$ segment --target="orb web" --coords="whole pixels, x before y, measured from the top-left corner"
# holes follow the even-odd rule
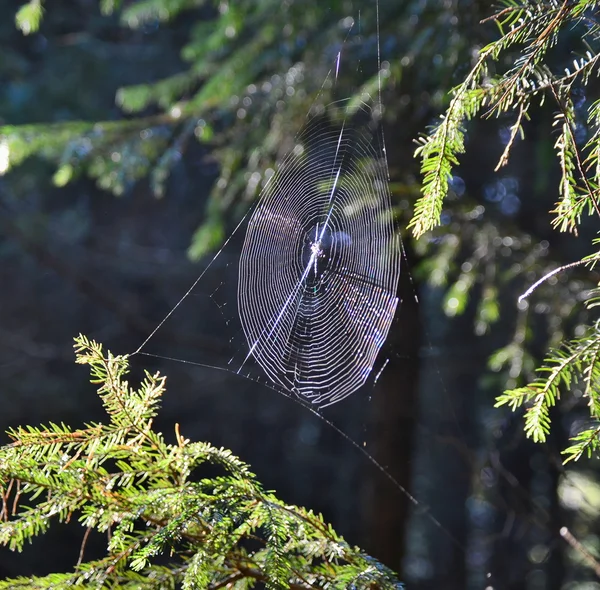
[[[396,293],[400,270],[399,238],[395,231],[387,179],[387,168],[382,152],[377,149],[371,128],[374,113],[365,105],[344,101],[313,117],[297,137],[295,147],[281,163],[264,192],[249,221],[239,263],[238,304],[240,319],[249,349],[247,359],[252,356],[272,381],[308,401],[321,406],[334,403],[352,394],[367,380],[379,351],[387,336],[397,305]]]

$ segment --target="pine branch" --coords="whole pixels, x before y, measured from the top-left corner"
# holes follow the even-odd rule
[[[600,56],[587,45],[584,57],[574,59],[573,68],[560,75],[552,72],[547,52],[557,43],[562,32],[568,28],[577,26],[586,13],[597,2],[585,1],[574,3],[565,0],[548,4],[525,0],[517,4],[504,8],[488,19],[497,23],[501,38],[481,50],[478,60],[462,83],[452,92],[450,102],[438,125],[433,127],[427,136],[420,138],[415,155],[421,158],[421,171],[423,175],[422,196],[416,202],[413,217],[409,225],[417,238],[440,223],[443,201],[448,192],[448,182],[453,170],[458,164],[458,156],[465,151],[463,125],[487,107],[482,117],[498,116],[510,112],[516,112],[516,122],[511,126],[510,136],[496,169],[506,165],[518,133],[522,132],[521,121],[529,115],[532,96],[540,96],[542,102],[547,94],[553,97],[560,110],[555,123],[560,129],[556,147],[562,173],[559,189],[562,197],[555,210],[554,225],[562,230],[576,231],[583,212],[600,214],[599,196],[598,155],[600,151],[600,134],[595,134],[586,145],[589,155],[587,161],[582,158],[573,132],[575,117],[571,92],[575,82],[587,85],[593,73],[597,73]],[[515,46],[519,46],[513,65],[506,72],[493,78],[487,72],[499,69]],[[590,124],[596,126],[598,108],[590,110]],[[591,178],[586,172],[586,164],[597,169]]]
[[[413,234],[418,238],[439,224],[441,216],[443,200],[447,193],[452,170],[458,163],[458,155],[465,152],[463,124],[475,115],[484,103],[485,93],[479,89],[470,88],[474,80],[484,74],[482,70],[487,54],[483,54],[479,61],[479,65],[474,68],[472,76],[454,91],[452,100],[445,114],[441,116],[441,122],[426,135],[419,138],[415,156],[421,157],[421,172],[423,176],[422,195],[416,202],[413,216],[408,227],[413,229]]]
[[[72,573],[0,581],[0,588],[95,587],[105,585],[117,587],[160,588],[181,586],[185,588],[222,588],[233,583],[250,586],[258,581],[267,587],[303,589],[319,587],[398,588],[396,575],[348,544],[316,514],[299,507],[286,505],[261,487],[247,465],[228,450],[202,442],[189,442],[175,426],[176,444],[168,444],[151,426],[165,388],[165,377],[147,373],[139,387],[131,388],[125,379],[128,371],[128,358],[105,353],[101,345],[80,335],[75,344],[78,363],[88,365],[109,418],[108,424],[92,424],[76,431],[63,424],[51,424],[46,427],[21,427],[9,432],[13,442],[0,449],[0,544],[19,551],[35,537],[48,531],[55,521],[78,520],[85,531],[79,559]],[[92,530],[111,534],[106,557],[89,563],[82,560],[86,540]],[[226,475],[193,481],[192,475],[202,463],[219,464]],[[156,560],[167,551],[171,553],[170,566],[157,565]],[[250,551],[246,548],[249,539],[256,548]]]
[[[496,407],[508,405],[513,411],[524,405],[528,406],[525,413],[525,433],[536,442],[545,442],[551,426],[550,411],[560,396],[561,390],[568,392],[573,385],[580,381],[585,383],[584,396],[588,399],[591,417],[597,420],[600,407],[600,323],[596,322],[583,336],[564,343],[561,348],[551,350],[543,365],[538,370],[539,378],[526,386],[506,391],[497,398]],[[571,448],[567,451],[571,458],[582,455]],[[586,438],[584,447],[590,442]]]

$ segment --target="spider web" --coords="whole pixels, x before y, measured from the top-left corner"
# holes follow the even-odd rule
[[[319,411],[363,390],[367,397],[389,362],[379,354],[399,308],[397,294],[403,247],[395,224],[388,184],[389,176],[381,125],[381,59],[378,45],[379,93],[375,98],[367,94],[326,104],[317,96],[287,155],[280,159],[269,183],[217,252],[156,327],[134,353],[189,364],[239,376],[269,388],[301,404],[353,446],[417,509],[423,508],[419,501],[355,439]],[[321,88],[336,83],[343,61],[341,48]],[[425,509],[425,517],[463,551],[467,551],[435,517]],[[201,339],[200,351],[193,349],[199,334],[216,334],[220,337]]]
[[[241,376],[295,400],[361,453],[414,506],[411,520],[425,518],[435,530],[430,537],[436,542],[439,530],[466,557],[481,550],[457,540],[436,516],[444,513],[435,507],[428,480],[441,482],[429,472],[413,478],[416,498],[352,435],[319,412],[320,408],[339,402],[361,390],[369,392],[388,364],[380,353],[399,307],[396,293],[403,248],[393,220],[384,140],[380,130],[381,84],[375,100],[368,95],[324,105],[318,95],[287,155],[282,158],[255,206],[245,215],[213,258],[166,315],[135,353],[188,363]],[[427,578],[426,564],[433,552],[410,523],[406,555],[415,570],[408,577]],[[339,51],[324,83],[335,83],[343,62]],[[220,334],[217,340],[204,339],[200,355],[190,346],[200,334]],[[429,389],[447,393],[436,362],[431,378],[439,382]],[[436,407],[428,411],[446,413],[461,428],[452,408]],[[477,534],[480,527],[472,522],[472,544],[478,544]],[[378,45],[379,84],[382,69]],[[432,503],[434,514],[421,500]],[[437,397],[431,405],[440,405]]]
[[[160,357],[229,371],[269,385],[319,407],[336,403],[358,390],[374,374],[377,380],[380,370],[373,372],[379,352],[386,339],[396,311],[402,247],[393,216],[383,138],[380,133],[381,102],[366,94],[326,105],[319,100],[325,84],[337,82],[341,61],[340,50],[288,154],[281,159],[258,199],[190,287],[134,353]],[[172,335],[189,335],[182,340],[193,341],[194,322],[198,320],[197,333],[218,332],[221,343],[205,346],[203,358],[191,357],[185,348],[174,352]],[[225,365],[217,360],[227,353],[230,361]]]
[[[298,136],[296,146],[282,162],[250,218],[239,264],[238,303],[241,322],[249,347],[248,357],[253,356],[269,378],[289,391],[319,406],[335,403],[356,391],[367,379],[388,333],[397,305],[396,293],[400,269],[400,248],[395,231],[383,157],[378,155],[362,121],[372,121],[372,115],[366,103],[343,102],[327,109],[327,115],[314,117]]]

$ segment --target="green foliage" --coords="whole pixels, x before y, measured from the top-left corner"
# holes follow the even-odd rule
[[[587,403],[589,418],[586,425],[579,432],[571,437],[572,445],[562,452],[566,457],[565,462],[579,459],[584,455],[591,457],[594,452],[600,450],[600,428],[596,425],[600,423],[600,320],[596,320],[591,326],[579,326],[580,335],[575,338],[561,342],[559,346],[550,349],[542,366],[536,370],[539,377],[525,386],[507,390],[497,398],[496,408],[507,404],[513,411],[525,406],[525,434],[536,442],[545,442],[551,431],[551,410],[560,398],[561,393],[572,393]],[[591,310],[600,304],[600,287],[587,292],[585,304],[587,309]],[[592,266],[598,261],[598,253],[586,257],[583,261],[568,265],[571,267],[585,263]],[[600,240],[596,239],[593,244],[598,244]]]
[[[169,166],[173,162],[163,160],[176,150],[176,141],[186,136],[186,129],[171,126],[171,117],[165,115],[139,120],[116,122],[109,121],[95,123],[73,122],[42,126],[37,125],[7,126],[0,128],[0,171],[5,172],[33,155],[41,156],[57,162],[58,167],[52,179],[56,186],[64,186],[84,171],[95,179],[100,187],[119,196],[137,180],[146,175],[149,166],[154,164],[154,175],[161,171],[161,167]],[[154,192],[158,195],[162,194],[165,179],[157,178]]]
[[[207,253],[217,248],[222,244],[225,237],[223,223],[219,218],[209,218],[195,233],[190,247],[188,253],[192,260],[199,260]]]
[[[557,230],[576,233],[584,215],[600,214],[598,203],[600,179],[600,101],[590,104],[584,122],[575,105],[576,92],[589,84],[592,76],[598,76],[600,27],[597,22],[599,3],[592,0],[539,2],[531,0],[506,0],[503,7],[490,19],[498,26],[499,38],[481,49],[475,64],[463,82],[451,92],[449,104],[439,123],[420,139],[415,154],[420,158],[423,177],[422,195],[417,202],[410,225],[416,238],[440,224],[443,202],[450,190],[449,182],[460,155],[465,152],[466,124],[477,115],[485,117],[513,115],[505,147],[495,170],[506,165],[516,140],[524,134],[523,124],[530,117],[534,98],[540,105],[549,97],[557,109],[553,126],[556,132],[554,147],[560,171],[559,200],[552,212],[552,224]],[[561,342],[550,350],[544,363],[537,371],[537,378],[525,386],[508,388],[497,400],[497,406],[507,405],[513,410],[525,406],[525,434],[536,442],[545,442],[551,430],[551,410],[562,394],[573,392],[587,401],[591,423],[573,437],[571,446],[564,451],[567,462],[599,450],[600,394],[600,343],[599,324],[597,320],[590,326],[580,326],[578,336]],[[485,237],[491,233],[481,228],[474,239],[474,253],[446,293],[445,310],[448,315],[463,313],[475,281],[475,270],[483,265],[477,257],[488,256],[493,249]],[[526,374],[532,358],[526,359],[522,344],[527,331],[520,320],[514,341],[496,352],[490,359],[490,367],[497,371],[509,366],[509,380],[514,384]],[[483,295],[478,306],[476,332],[483,333],[500,315],[495,284],[486,275],[482,283]],[[581,31],[581,46],[572,50],[573,66],[560,72],[556,71],[551,51],[566,34],[573,40],[573,31]],[[437,255],[438,283],[442,284],[459,241],[450,239],[452,247],[442,245]],[[539,284],[561,270],[597,261],[597,253],[548,273]],[[517,268],[524,274],[533,260],[530,253]],[[597,303],[597,294],[592,294],[587,306],[591,310]],[[486,264],[497,273],[501,264]],[[512,271],[503,277],[507,283]]]
[[[448,192],[452,169],[458,164],[458,155],[465,152],[463,122],[474,117],[482,106],[484,94],[480,89],[471,88],[474,79],[482,75],[481,66],[475,70],[472,78],[467,79],[460,87],[455,90],[449,107],[438,125],[433,127],[428,136],[422,136],[418,141],[419,145],[414,154],[422,159],[421,171],[423,175],[422,196],[416,203],[413,217],[409,224],[416,238],[440,224],[443,200]]]
[[[43,13],[42,0],[31,0],[26,4],[25,4],[20,8],[15,17],[15,22],[18,28],[26,35],[37,32],[39,28]]]
[[[53,178],[56,186],[64,186],[84,173],[95,178],[101,188],[120,195],[141,179],[149,176],[152,192],[159,197],[164,195],[171,170],[180,159],[192,137],[206,143],[216,139],[213,151],[221,163],[219,180],[214,186],[208,208],[213,213],[205,227],[199,230],[190,249],[191,256],[197,258],[218,244],[224,230],[215,220],[237,199],[243,198],[245,204],[258,193],[266,181],[265,172],[277,159],[282,140],[302,124],[294,121],[298,113],[306,113],[317,91],[327,101],[329,89],[321,86],[327,70],[303,80],[303,62],[295,63],[292,58],[294,51],[292,38],[281,41],[281,32],[289,22],[314,40],[320,36],[330,44],[342,39],[345,31],[332,16],[331,6],[311,5],[309,10],[295,4],[283,12],[276,0],[264,0],[260,2],[219,4],[219,11],[208,11],[206,20],[193,16],[196,20],[181,54],[187,69],[161,80],[120,88],[116,94],[116,103],[126,113],[135,115],[134,119],[106,122],[82,122],[0,127],[0,176],[33,155],[53,161],[57,168]],[[119,11],[120,20],[124,27],[136,29],[157,21],[168,22],[186,11],[193,11],[208,3],[200,0],[140,0],[129,3],[121,10],[120,2],[108,0],[101,4],[102,13],[109,14]],[[40,0],[34,0],[22,7],[16,18],[19,28],[26,33],[37,31],[42,15]],[[247,122],[272,120],[271,129],[261,130]],[[303,91],[289,93],[302,82]],[[213,137],[216,126],[220,129],[218,137]],[[272,78],[273,69],[282,74]]]
[[[44,158],[56,166],[53,183],[61,187],[86,174],[97,180],[98,186],[119,196],[143,178],[149,178],[151,191],[158,197],[164,196],[171,171],[193,139],[210,144],[212,156],[219,160],[219,174],[207,204],[208,218],[205,228],[197,232],[189,254],[196,259],[218,244],[218,236],[224,232],[218,221],[229,210],[240,216],[262,189],[288,141],[303,125],[307,111],[317,101],[325,105],[335,99],[331,71],[334,53],[348,37],[347,6],[344,2],[293,2],[283,11],[278,0],[221,3],[202,0],[135,0],[123,6],[116,0],[104,0],[100,7],[104,14],[116,15],[124,28],[135,30],[159,23],[168,23],[183,15],[191,21],[189,36],[181,48],[182,70],[161,79],[123,87],[116,91],[116,105],[131,118],[106,122],[58,123],[0,127],[0,176],[33,155]],[[352,78],[363,69],[354,66],[340,72],[336,86],[345,88],[344,98],[363,100],[365,91],[376,97],[380,81],[384,88],[390,77],[379,78],[373,66],[358,83]],[[373,11],[362,15],[360,26],[353,29],[376,63],[375,45],[369,44],[377,30]],[[381,18],[398,17],[396,2],[381,0]],[[26,5],[28,12],[40,4],[34,1]],[[358,49],[348,43],[350,52]]]
[[[80,335],[75,342],[77,363],[88,365],[109,420],[74,429],[60,423],[43,427],[20,427],[8,433],[14,442],[0,449],[0,543],[20,552],[33,538],[48,531],[53,521],[78,520],[84,531],[82,553],[90,530],[108,535],[107,556],[97,560],[78,563],[72,573],[58,573],[38,578],[23,578],[0,582],[0,588],[118,587],[123,588],[248,588],[259,582],[270,588],[400,588],[393,573],[358,549],[348,545],[317,513],[286,504],[261,487],[247,465],[227,450],[184,438],[175,425],[175,443],[170,444],[152,427],[165,386],[165,376],[147,373],[137,390],[126,382],[128,358],[103,352],[102,346]],[[204,464],[217,465],[224,473],[213,477],[200,477]],[[168,565],[159,556],[168,555]]]
[[[581,336],[566,342],[559,348],[551,349],[543,366],[538,369],[539,378],[526,386],[505,391],[497,400],[497,406],[506,405],[515,410],[523,405],[527,406],[525,417],[525,433],[536,442],[544,442],[550,432],[550,411],[560,397],[561,389],[568,391],[576,386],[581,385],[580,395],[587,400],[591,420],[600,421],[600,321],[598,321]],[[575,437],[576,444],[565,451],[570,459],[578,458],[587,450],[597,445],[588,439],[597,437],[597,431],[593,435],[587,430]]]
[[[597,195],[600,178],[597,164],[600,139],[598,132],[598,106],[595,102],[589,109],[589,124],[596,131],[584,145],[579,145],[574,132],[580,124],[576,119],[573,97],[574,88],[588,83],[592,75],[598,76],[600,55],[594,48],[600,32],[597,24],[583,15],[598,8],[598,2],[591,0],[572,2],[553,1],[544,3],[531,0],[507,1],[492,19],[498,27],[501,37],[480,50],[477,61],[466,78],[451,94],[451,100],[439,123],[433,126],[428,134],[421,137],[415,153],[421,160],[421,171],[424,177],[421,197],[417,202],[411,225],[416,238],[439,224],[443,201],[448,192],[448,181],[458,162],[458,156],[464,152],[465,124],[484,109],[483,117],[500,116],[512,112],[515,117],[506,146],[497,166],[497,170],[507,163],[516,138],[523,133],[523,122],[528,116],[534,97],[541,103],[548,97],[553,99],[558,109],[555,124],[558,134],[555,145],[562,176],[559,188],[561,197],[554,210],[553,224],[561,230],[575,231],[584,211],[600,213],[597,203]],[[581,30],[583,41],[581,48],[573,50],[574,59],[572,68],[559,73],[553,71],[550,49],[556,46],[562,33],[573,34],[573,30]],[[508,69],[502,66],[508,61]]]

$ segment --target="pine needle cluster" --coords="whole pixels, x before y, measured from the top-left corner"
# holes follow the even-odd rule
[[[597,389],[600,384],[600,323],[596,322],[583,336],[564,342],[560,348],[550,350],[542,367],[538,369],[539,378],[526,386],[505,391],[497,400],[496,406],[508,405],[514,410],[524,405],[528,406],[525,413],[525,433],[536,442],[545,442],[550,431],[550,410],[560,397],[561,389],[569,391],[577,385],[583,386],[579,393],[587,400],[592,419],[600,420],[600,396]],[[598,441],[588,439],[597,437],[596,428],[585,430],[586,434],[582,439],[583,431],[576,439],[581,443],[567,449],[568,460],[579,458],[585,451],[600,447]]]
[[[247,465],[227,450],[184,438],[175,426],[175,444],[167,444],[163,435],[152,428],[165,387],[165,376],[148,373],[136,390],[127,381],[128,358],[104,352],[101,345],[80,335],[75,341],[76,361],[88,366],[108,417],[107,423],[92,423],[75,430],[64,424],[17,428],[9,432],[13,442],[0,449],[0,544],[19,551],[36,536],[44,534],[54,522],[78,521],[82,528],[82,556],[90,531],[98,531],[107,537],[106,557],[91,561],[80,561],[71,572],[1,581],[0,588],[69,588],[76,587],[245,589],[261,585],[268,588],[400,588],[394,573],[344,540],[316,513],[282,502],[273,493],[263,489]],[[205,478],[194,476],[204,463],[218,466],[224,474]]]

